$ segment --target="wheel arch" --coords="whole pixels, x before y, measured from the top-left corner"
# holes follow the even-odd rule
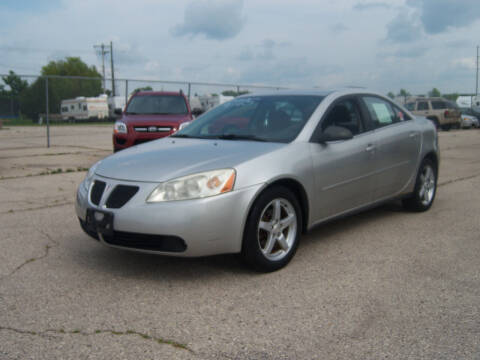
[[[294,194],[298,201],[302,212],[302,233],[306,232],[308,228],[308,223],[310,208],[307,193],[303,185],[298,181],[294,179],[290,178],[281,178],[275,180],[272,182],[267,184],[258,192],[253,200],[250,205],[247,213],[247,217],[248,217],[258,197],[268,189],[277,186],[282,186],[290,190]]]
[[[431,116],[426,116],[426,118],[433,122],[437,128],[440,126],[440,121],[438,117],[433,115],[429,115]]]
[[[428,153],[422,158],[425,159],[429,159],[434,164],[436,173],[438,178],[439,160],[437,154],[434,152],[432,151]]]

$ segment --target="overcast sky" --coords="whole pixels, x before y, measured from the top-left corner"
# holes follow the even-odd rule
[[[0,74],[12,70],[21,74],[37,74],[48,61],[61,59],[67,56],[79,56],[87,63],[101,69],[101,58],[94,52],[93,45],[113,41],[116,76],[121,77],[271,85],[326,89],[344,86],[365,86],[385,93],[403,88],[420,95],[437,86],[441,92],[475,92],[476,47],[480,42],[480,0],[337,0],[333,2],[313,0],[177,0],[173,1],[141,0],[122,2],[115,0],[1,0],[0,5]]]

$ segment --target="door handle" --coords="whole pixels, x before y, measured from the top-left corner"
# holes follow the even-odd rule
[[[365,150],[368,152],[372,152],[375,148],[376,147],[372,144],[368,144]]]

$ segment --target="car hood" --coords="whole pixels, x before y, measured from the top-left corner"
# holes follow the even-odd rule
[[[188,114],[174,115],[173,114],[163,115],[146,114],[142,115],[132,115],[124,114],[121,120],[122,121],[128,124],[135,125],[145,125],[163,123],[178,123],[191,120]]]
[[[251,141],[198,139],[169,138],[161,139],[123,150],[102,160],[95,170],[97,175],[120,180],[150,182],[162,182],[179,177],[204,171],[226,168],[233,168],[244,162],[286,146],[286,144],[280,143],[255,142]]]

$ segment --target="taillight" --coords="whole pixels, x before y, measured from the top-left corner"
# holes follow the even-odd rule
[[[445,110],[444,114],[447,118],[449,115],[449,111],[447,110]]]

